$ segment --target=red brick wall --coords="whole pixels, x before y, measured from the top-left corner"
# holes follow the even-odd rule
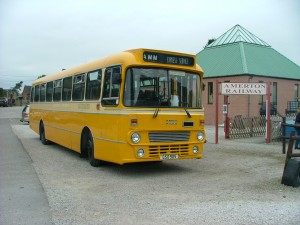
[[[215,110],[216,106],[215,104],[216,98],[216,87],[215,82],[218,78],[218,82],[224,82],[226,81],[244,83],[255,83],[262,82],[266,83],[271,82],[271,95],[272,91],[273,82],[277,82],[277,109],[280,114],[285,114],[285,110],[287,105],[287,101],[294,101],[294,88],[295,84],[298,84],[300,89],[300,80],[293,80],[281,79],[269,78],[253,76],[239,75],[241,76],[236,76],[217,78],[205,78],[204,82],[206,86],[203,95],[203,103],[205,110],[205,122],[207,125],[211,125],[215,124],[216,114]],[[256,95],[230,95],[230,103],[228,107],[229,116],[231,117],[236,115],[251,116],[256,116],[260,115],[260,111],[261,105],[258,103],[262,96]],[[222,111],[222,107],[224,103],[224,95],[219,95],[219,124],[222,124],[224,121]],[[214,99],[212,104],[208,104],[208,82],[213,82]],[[263,102],[266,102],[267,96],[266,94],[263,98]],[[272,95],[271,97],[271,103],[272,101]]]

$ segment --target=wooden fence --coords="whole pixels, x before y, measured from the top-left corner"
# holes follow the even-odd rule
[[[281,141],[282,137],[282,127],[281,125],[283,121],[282,116],[275,116],[271,117],[271,140],[272,142]],[[285,115],[287,121],[291,121],[295,120],[296,114],[287,114],[289,115]]]
[[[245,138],[249,138],[259,136],[265,136],[266,134],[266,116],[262,116],[248,117],[239,115],[230,118],[230,130],[229,137],[230,139]],[[271,141],[280,141],[281,137],[281,129],[282,117],[280,116],[271,116]],[[293,120],[295,117],[295,115],[290,115],[286,116],[287,120]]]
[[[230,131],[229,135],[230,139],[241,138],[259,136],[263,136],[265,133],[265,127],[266,121],[265,116],[252,117],[248,117],[240,116],[241,115],[230,118]]]

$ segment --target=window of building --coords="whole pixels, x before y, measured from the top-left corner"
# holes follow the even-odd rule
[[[208,82],[208,104],[213,104],[213,82]]]
[[[277,106],[277,82],[273,82],[272,98],[272,102],[273,106]]]
[[[264,96],[265,95],[260,95],[259,98],[259,105],[263,105],[263,104],[264,98],[263,100]],[[265,83],[263,81],[259,81],[259,83]]]
[[[299,84],[295,84],[294,87],[294,97],[295,101],[299,101]]]
[[[96,70],[98,71],[93,71],[88,73],[87,77],[86,92],[86,100],[99,100],[100,96],[101,86],[102,70]]]

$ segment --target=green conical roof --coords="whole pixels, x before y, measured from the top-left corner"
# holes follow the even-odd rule
[[[236,25],[207,46],[202,51],[197,54],[197,62],[203,69],[206,77],[217,77],[239,75],[245,75],[245,74],[278,78],[295,79],[300,80],[300,67],[275,50],[268,44],[256,36],[239,25]]]
[[[212,47],[224,45],[234,43],[241,42],[259,45],[263,46],[270,47],[270,45],[263,41],[247,30],[239,25],[236,25],[228,31],[215,40],[214,42],[207,46],[207,48],[210,47]]]

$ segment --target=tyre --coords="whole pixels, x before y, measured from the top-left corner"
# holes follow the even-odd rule
[[[286,167],[283,174],[282,180],[283,184],[288,185],[286,186],[299,187],[300,185],[300,160],[294,159],[289,159],[287,163]]]
[[[44,126],[42,122],[40,125],[40,139],[42,143],[42,144],[47,145],[49,144],[49,142],[46,138],[46,136]]]
[[[94,145],[93,138],[90,132],[87,137],[86,146],[87,153],[88,159],[91,165],[91,166],[96,167],[101,166],[103,162],[100,160],[95,159],[94,154]]]

